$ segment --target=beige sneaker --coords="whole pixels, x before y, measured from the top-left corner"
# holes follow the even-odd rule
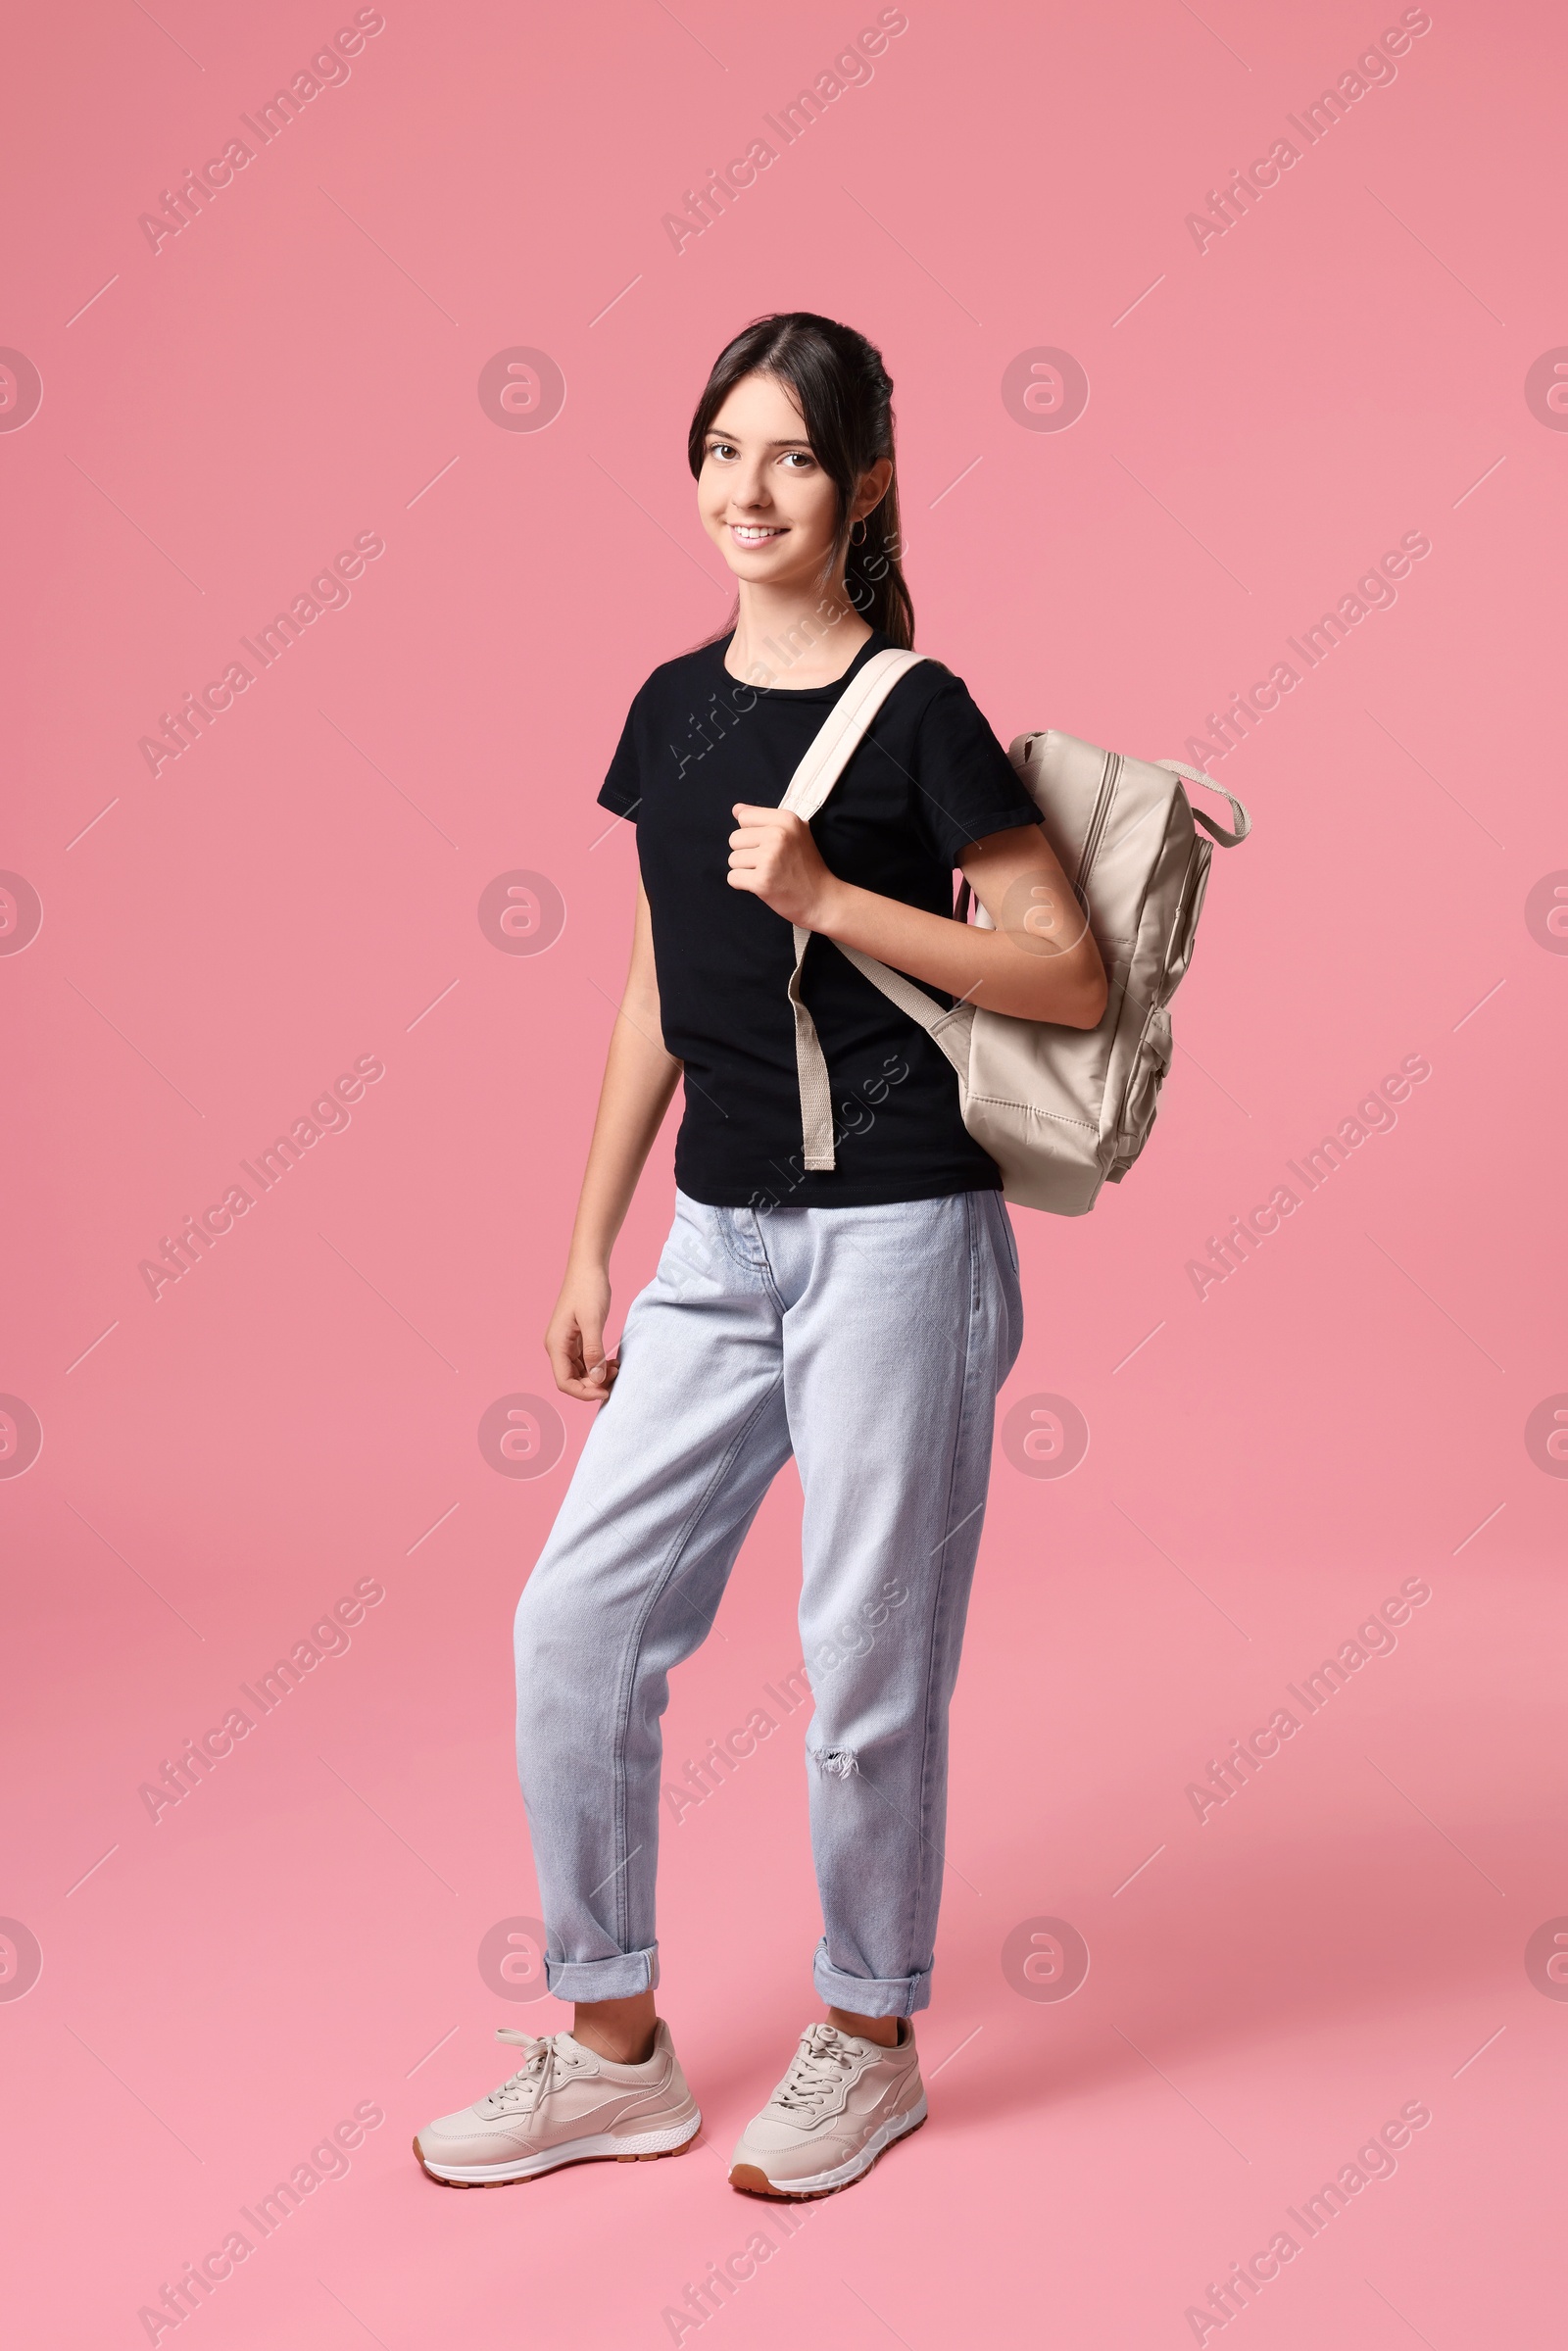
[[[747,2128],[735,2149],[729,2184],[745,2192],[780,2198],[808,2198],[829,2194],[861,2179],[890,2145],[925,2122],[927,2106],[909,2021],[900,2020],[898,2046],[888,2049],[820,2022],[805,2032],[795,2059],[765,2107]]]
[[[702,2118],[684,2078],[666,2023],[659,2020],[652,2056],[638,2065],[613,2063],[584,2046],[565,2032],[538,2038],[509,2028],[498,2028],[497,2038],[518,2044],[526,2053],[520,2068],[486,2098],[422,2127],[412,2146],[426,2176],[455,2187],[489,2186],[533,2178],[562,2166],[589,2160],[644,2160],[683,2152],[699,2131]]]

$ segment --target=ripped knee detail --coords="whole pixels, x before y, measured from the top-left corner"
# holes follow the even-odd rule
[[[847,1779],[858,1772],[858,1757],[855,1750],[844,1748],[820,1748],[809,1750],[811,1760],[824,1776]]]

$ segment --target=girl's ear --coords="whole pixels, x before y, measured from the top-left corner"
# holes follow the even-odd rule
[[[892,481],[894,469],[892,459],[881,459],[863,474],[851,509],[850,520],[857,521],[869,514],[883,499]]]

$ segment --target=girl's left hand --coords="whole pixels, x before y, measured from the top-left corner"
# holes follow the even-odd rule
[[[823,904],[835,880],[819,854],[808,825],[795,813],[775,808],[734,804],[737,828],[729,837],[729,886],[760,896],[775,913],[804,929],[819,929]]]

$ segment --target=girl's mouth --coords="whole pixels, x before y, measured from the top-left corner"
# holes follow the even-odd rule
[[[747,525],[731,523],[729,527],[732,538],[737,545],[748,548],[760,547],[785,534],[785,526]]]

